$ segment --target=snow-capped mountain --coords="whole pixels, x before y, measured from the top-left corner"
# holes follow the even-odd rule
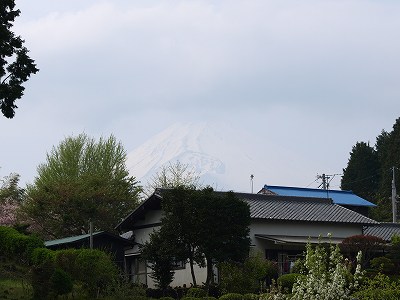
[[[144,187],[150,178],[164,165],[178,161],[188,166],[200,175],[200,183],[204,185],[210,185],[216,190],[232,190],[238,192],[258,192],[265,184],[274,185],[283,185],[305,187],[315,178],[318,172],[323,173],[323,167],[331,161],[330,157],[317,159],[312,147],[312,138],[300,141],[307,147],[299,147],[293,136],[283,136],[274,128],[255,126],[255,128],[245,130],[239,119],[236,125],[219,122],[195,123],[176,123],[151,138],[128,154],[127,165],[131,175],[136,177]],[[254,174],[253,187],[249,177]],[[318,182],[314,182],[314,187],[318,187]],[[307,149],[306,153],[300,149]]]
[[[209,185],[218,190],[231,190],[245,192],[251,192],[250,174],[254,174],[255,178],[253,184],[255,193],[261,188],[271,174],[271,169],[267,167],[264,155],[267,155],[267,149],[263,149],[256,137],[249,133],[222,123],[176,123],[153,137],[143,144],[128,154],[127,166],[131,174],[139,180],[144,186],[154,173],[160,170],[161,166],[178,161],[191,167],[200,175],[200,182],[204,185]]]

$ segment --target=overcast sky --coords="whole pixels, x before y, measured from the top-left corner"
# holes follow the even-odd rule
[[[40,71],[27,82],[25,96],[18,103],[15,119],[0,118],[1,134],[1,177],[15,171],[21,175],[23,183],[32,182],[38,165],[45,161],[46,153],[66,137],[84,132],[95,137],[115,135],[129,152],[152,136],[175,122],[219,120],[234,124],[259,137],[255,146],[267,149],[270,143],[295,151],[309,168],[297,170],[295,177],[290,175],[297,162],[286,164],[274,171],[281,180],[275,183],[273,174],[266,180],[270,184],[305,186],[314,180],[317,173],[341,173],[347,162],[351,148],[358,140],[373,143],[382,129],[390,131],[399,114],[400,102],[400,1],[282,0],[221,0],[217,1],[119,0],[16,0],[16,6],[22,11],[12,30],[22,36]],[[287,162],[291,159],[275,152],[273,160]]]

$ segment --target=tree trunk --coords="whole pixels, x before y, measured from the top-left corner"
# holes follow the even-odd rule
[[[207,293],[208,294],[210,284],[214,282],[214,277],[212,259],[210,258],[206,258],[207,270],[207,276],[205,284],[206,285]]]
[[[191,255],[189,259],[191,273],[192,277],[193,285],[195,287],[197,287],[196,279],[193,264],[194,266],[193,255]]]

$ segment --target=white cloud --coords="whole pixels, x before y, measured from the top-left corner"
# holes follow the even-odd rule
[[[18,102],[17,118],[10,126],[0,119],[0,125],[10,131],[11,151],[15,147],[29,148],[38,141],[33,150],[37,152],[35,162],[40,161],[44,154],[38,155],[68,135],[84,131],[94,135],[114,133],[117,137],[121,136],[129,147],[137,146],[137,142],[178,120],[226,119],[255,124],[247,130],[262,131],[265,127],[282,147],[297,149],[305,161],[323,169],[325,164],[337,169],[343,168],[352,145],[356,140],[373,139],[383,127],[390,130],[396,116],[400,91],[398,80],[400,76],[400,42],[397,38],[400,25],[400,3],[393,1],[267,1],[263,0],[181,1],[142,1],[20,0],[22,13],[14,29],[24,38],[33,58],[37,61],[40,72],[30,80],[25,97]],[[328,151],[323,143],[326,135],[341,143],[337,145],[330,140]],[[330,152],[322,157],[324,151]]]

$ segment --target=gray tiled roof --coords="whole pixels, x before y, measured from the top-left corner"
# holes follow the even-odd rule
[[[390,241],[392,237],[392,236],[396,234],[400,236],[400,224],[396,223],[380,223],[379,225],[375,225],[366,227],[364,230],[364,234],[367,235],[371,235],[379,237],[385,240],[386,241]]]
[[[282,220],[293,221],[322,222],[346,223],[363,224],[378,224],[377,222],[351,210],[332,203],[330,199],[315,198],[293,197],[277,196],[253,194],[236,193],[237,196],[247,202],[250,207],[251,218],[260,219]]]

